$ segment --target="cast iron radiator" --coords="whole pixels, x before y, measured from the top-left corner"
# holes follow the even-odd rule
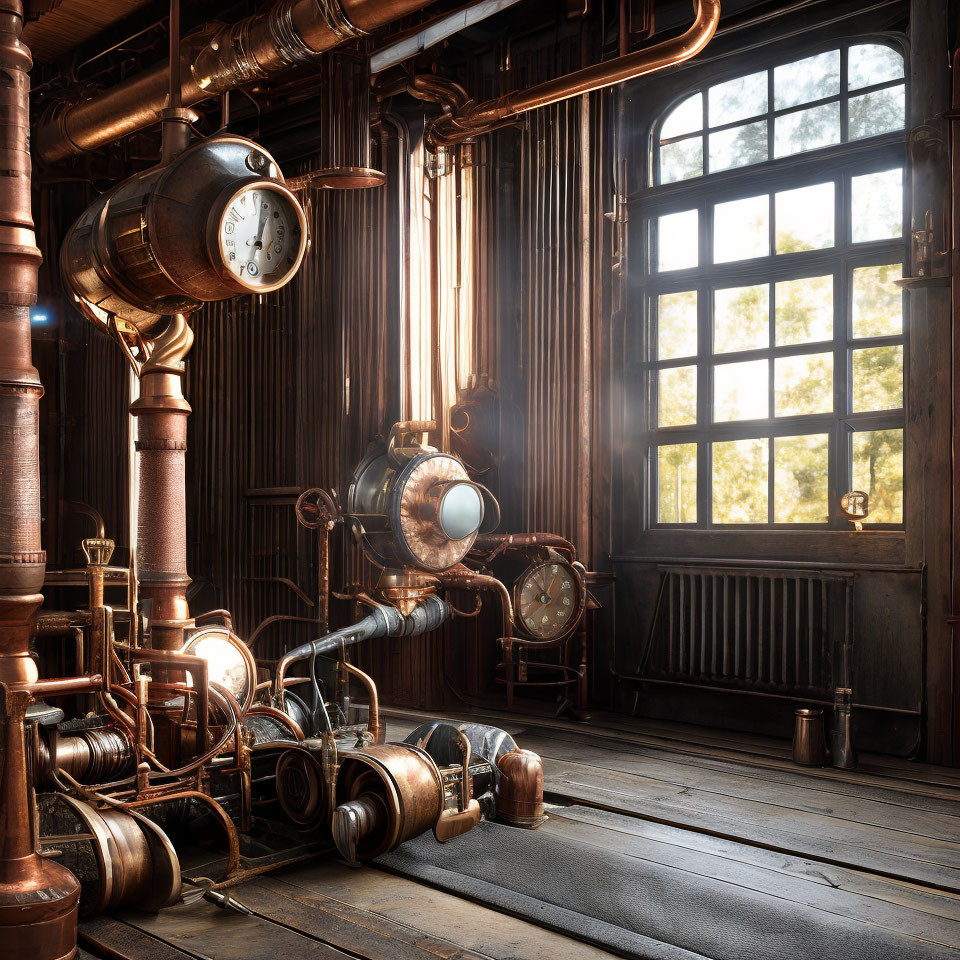
[[[854,575],[811,570],[687,565],[660,566],[661,582],[646,655],[646,667],[640,671],[644,680],[730,687],[750,692],[831,699],[836,686],[849,686],[853,620]]]

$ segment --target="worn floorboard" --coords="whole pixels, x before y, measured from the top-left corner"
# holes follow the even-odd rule
[[[799,960],[815,960],[801,931],[783,929],[797,923],[821,935],[816,960],[835,947],[837,957],[860,956],[844,943],[873,943],[871,960],[960,955],[960,776],[955,770],[867,756],[856,771],[799,769],[789,758],[789,745],[764,738],[604,715],[587,727],[544,716],[505,715],[492,710],[471,710],[460,717],[502,726],[543,757],[550,819],[536,834],[489,827],[440,847],[429,837],[413,842],[389,862],[391,872],[373,867],[355,869],[334,861],[314,861],[248,882],[231,891],[253,914],[245,918],[203,902],[150,916],[127,912],[83,924],[84,946],[96,960],[268,960],[287,956],[331,960],[604,960],[617,955],[674,957],[765,956],[764,936]],[[559,877],[541,876],[536,867],[543,856],[542,870],[583,871],[597,878],[583,894],[585,913],[552,895]],[[429,714],[387,710],[388,740],[401,739]],[[509,851],[513,845],[525,852],[525,879]],[[604,891],[605,878],[619,878],[625,889]],[[609,916],[607,894],[621,905]],[[727,939],[717,929],[730,922]]]

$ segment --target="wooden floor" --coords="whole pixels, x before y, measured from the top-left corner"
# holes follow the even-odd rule
[[[789,760],[789,744],[761,738],[612,716],[596,716],[588,727],[546,717],[526,718],[473,709],[459,718],[499,724],[543,758],[550,820],[534,835],[540,845],[564,844],[580,856],[655,872],[672,889],[685,890],[698,879],[731,900],[729,923],[738,923],[735,904],[749,902],[751,924],[769,915],[769,936],[778,937],[777,923],[838,932],[838,955],[843,956],[842,936],[873,937],[875,959],[960,955],[960,771],[887,758],[864,756],[857,771],[803,770]],[[449,869],[415,879],[370,866],[355,870],[333,861],[300,867],[238,887],[232,892],[252,913],[246,917],[203,903],[150,916],[128,913],[84,923],[82,946],[94,957],[154,960],[261,960],[287,956],[419,960],[435,957],[516,960],[575,960],[623,955],[575,939],[581,928],[541,917],[536,909],[517,907],[515,917],[459,895]],[[618,921],[678,952],[663,956],[743,957],[743,945],[731,948],[682,896],[676,906],[663,902],[659,921],[647,904],[641,916]],[[388,709],[388,739],[401,739],[427,715]],[[792,947],[792,956],[820,958],[824,952],[805,954],[802,935]],[[445,861],[457,861],[454,846],[466,837],[443,847]],[[778,952],[753,943],[754,956],[780,956]],[[504,894],[517,890],[505,864]],[[532,922],[535,918],[556,928],[551,932]]]

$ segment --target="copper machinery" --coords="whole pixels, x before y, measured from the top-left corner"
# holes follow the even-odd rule
[[[160,163],[118,184],[95,200],[69,231],[61,253],[61,278],[82,313],[113,336],[137,375],[138,531],[134,562],[120,573],[130,595],[128,618],[116,618],[103,593],[114,545],[103,529],[85,541],[88,609],[37,620],[46,564],[40,540],[38,407],[43,388],[31,357],[29,308],[36,300],[39,261],[30,208],[29,53],[19,41],[23,15],[19,0],[0,0],[0,59],[3,67],[0,184],[0,744],[0,933],[14,956],[67,960],[76,954],[77,917],[129,904],[147,910],[206,896],[257,872],[334,850],[353,863],[376,856],[429,829],[444,843],[488,818],[528,829],[543,821],[541,761],[501,730],[481,725],[425,724],[400,744],[385,742],[375,681],[351,662],[351,646],[377,636],[409,637],[432,630],[459,613],[443,593],[466,588],[497,599],[505,664],[517,647],[565,638],[580,623],[589,598],[571,545],[545,535],[494,534],[500,512],[495,498],[457,456],[426,444],[431,422],[397,423],[357,467],[341,498],[328,497],[318,512],[323,538],[341,524],[381,572],[376,582],[354,584],[347,595],[367,610],[356,622],[330,631],[327,621],[328,572],[321,577],[321,637],[285,653],[278,662],[258,661],[225,610],[194,617],[187,603],[186,439],[189,410],[182,378],[193,337],[188,317],[204,303],[280,289],[297,273],[309,242],[303,209],[272,156],[254,141],[221,132],[191,143],[192,104],[320,60],[327,51],[428,5],[427,0],[289,0],[233,24],[214,24],[180,41],[178,3],[171,3],[169,60],[110,90],[60,99],[37,121],[33,141],[43,163],[60,163],[162,120],[164,132]],[[406,86],[448,107],[429,133],[434,146],[469,138],[534,107],[678,62],[701,50],[716,28],[717,0],[697,0],[695,24],[684,36],[491,104],[473,104],[463,91],[415,77]],[[348,88],[359,106],[356,130],[345,125],[309,186],[356,188],[383,182],[370,157],[368,66],[351,51],[325,61],[331,95]],[[30,646],[34,635],[62,639],[74,673],[41,677]],[[183,870],[176,847],[219,839],[203,878]],[[534,584],[551,605],[551,635],[539,637],[524,584]],[[351,683],[364,688],[366,712],[349,707]],[[541,579],[544,564],[564,587]]]

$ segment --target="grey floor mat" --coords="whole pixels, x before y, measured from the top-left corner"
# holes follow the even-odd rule
[[[548,834],[483,822],[471,832],[446,844],[438,844],[430,834],[419,837],[377,861],[386,868],[507,911],[631,957],[662,960],[837,960],[956,960],[956,951],[944,946],[731,883]]]

